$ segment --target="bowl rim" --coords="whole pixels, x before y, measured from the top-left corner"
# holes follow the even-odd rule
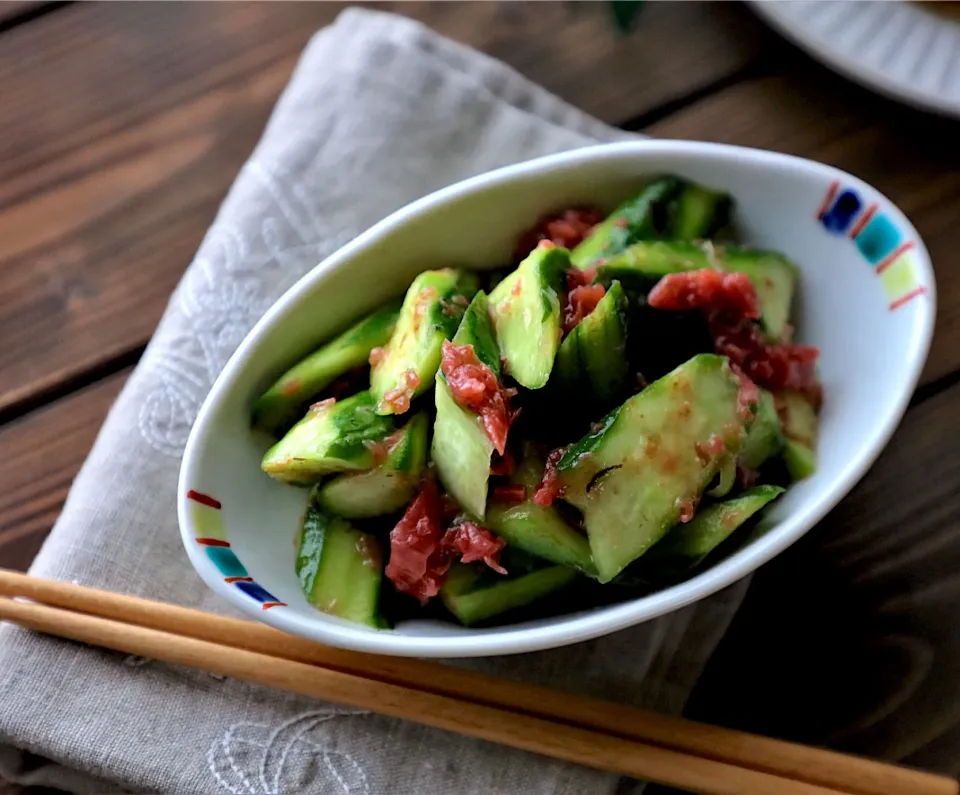
[[[548,649],[593,639],[680,609],[713,594],[747,576],[801,538],[846,496],[879,457],[902,419],[925,364],[932,340],[936,313],[936,286],[929,254],[914,226],[894,203],[868,183],[837,168],[800,157],[747,147],[694,141],[644,140],[593,145],[513,164],[457,182],[403,206],[324,259],[289,288],[252,327],[215,380],[198,413],[185,446],[178,480],[177,506],[181,540],[195,570],[207,586],[247,614],[278,629],[341,648],[388,655],[450,658],[501,655]],[[414,636],[343,625],[282,610],[263,611],[260,605],[226,585],[194,541],[194,528],[187,497],[209,421],[225,402],[229,387],[266,331],[327,273],[344,266],[387,233],[457,197],[550,171],[558,167],[581,167],[597,161],[627,156],[651,161],[651,173],[656,171],[656,158],[684,156],[738,161],[746,167],[790,167],[821,175],[828,183],[836,180],[878,196],[887,206],[883,209],[915,243],[914,262],[920,282],[927,287],[928,301],[918,302],[909,350],[898,392],[887,399],[888,407],[871,440],[852,456],[833,483],[822,490],[805,516],[789,515],[761,537],[691,579],[630,601],[595,609],[546,626],[516,628],[443,636]]]

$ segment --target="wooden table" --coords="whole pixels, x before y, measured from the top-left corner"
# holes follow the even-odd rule
[[[49,530],[111,404],[144,349],[167,301],[240,166],[247,158],[309,35],[336,16],[342,4],[62,4],[6,3],[0,11],[0,358],[0,566],[26,569]],[[862,484],[817,530],[761,572],[747,604],[693,701],[698,715],[800,739],[944,764],[898,745],[868,721],[865,733],[843,729],[890,703],[903,671],[875,648],[886,590],[857,589],[857,566],[824,551],[828,541],[853,530],[875,536],[910,526],[912,541],[896,554],[922,551],[924,539],[957,524],[960,511],[956,422],[960,412],[960,195],[960,125],[912,112],[841,80],[784,42],[739,4],[653,3],[645,6],[637,31],[624,38],[614,33],[602,3],[463,3],[382,4],[505,61],[573,104],[613,124],[663,137],[711,140],[762,147],[821,160],[859,175],[891,197],[912,218],[932,253],[939,286],[939,323],[933,349],[911,408],[890,449]],[[901,601],[924,587],[891,564]],[[919,686],[911,697],[954,697]],[[816,597],[799,604],[792,597],[801,586]],[[905,626],[898,636],[922,636],[925,628]],[[939,565],[960,564],[960,553],[949,551]]]

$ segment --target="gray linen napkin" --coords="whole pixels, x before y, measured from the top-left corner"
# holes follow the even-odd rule
[[[188,564],[176,530],[175,493],[180,454],[193,419],[213,379],[245,334],[269,305],[310,268],[365,228],[417,197],[471,175],[535,156],[626,137],[556,99],[497,62],[437,36],[408,19],[353,9],[314,37],[273,114],[262,140],[239,176],[180,285],[144,357],[119,398],[73,488],[62,516],[32,569],[36,574],[227,613],[230,609],[203,586]],[[143,791],[189,793],[347,793],[351,795],[471,793],[536,795],[628,792],[634,785],[611,775],[234,681],[40,636],[4,625],[0,632],[0,773],[15,780],[88,792]],[[472,662],[490,671],[677,713],[740,602],[746,582],[671,616],[589,643],[549,652]]]

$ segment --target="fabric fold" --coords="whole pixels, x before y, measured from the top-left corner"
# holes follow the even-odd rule
[[[176,520],[175,497],[180,455],[196,413],[218,372],[255,321],[292,284],[337,248],[392,211],[440,187],[503,165],[630,135],[607,127],[537,87],[503,64],[436,35],[419,24],[393,15],[353,8],[312,38],[262,135],[173,296],[153,339],[112,409],[32,570],[36,574],[229,614],[231,609],[202,585],[182,551]],[[461,793],[551,795],[628,792],[615,776],[194,671],[42,637],[4,625],[0,633],[0,776],[80,792],[249,793]],[[592,642],[553,651],[464,663],[486,671],[677,713],[741,601],[745,581],[677,613]]]

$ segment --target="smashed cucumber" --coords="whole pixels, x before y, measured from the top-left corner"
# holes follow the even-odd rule
[[[477,292],[470,304],[467,308],[452,340],[454,345],[471,345],[481,363],[489,367],[499,380],[501,373],[501,363],[499,349],[490,311],[490,303],[487,295],[482,290]]]
[[[439,477],[444,486],[463,508],[474,518],[482,520],[485,514],[490,464],[494,446],[487,435],[479,415],[458,405],[442,375],[437,373],[435,392],[436,416],[431,453]]]
[[[383,571],[383,556],[379,541],[375,536],[355,530],[345,519],[330,515],[311,504],[306,510],[296,565],[297,575],[306,598],[317,609],[330,615],[376,628],[383,626],[378,609],[379,597]]]
[[[606,417],[601,428],[570,447],[556,466],[565,498],[582,512],[600,582],[608,582],[660,540],[685,511],[691,511],[726,459],[740,451],[748,422],[739,405],[740,383],[725,357],[701,353],[644,389]]]
[[[818,433],[818,420],[815,406],[809,399],[799,392],[787,390],[777,394],[776,399],[780,407],[780,414],[785,442],[783,452],[783,457],[792,480],[801,480],[811,476],[816,472],[817,466],[816,446]]]
[[[647,291],[664,275],[716,267],[713,247],[699,243],[679,241],[646,241],[633,244],[617,255],[609,258],[596,267],[596,279],[599,283],[607,284],[618,279],[628,286]]]
[[[704,186],[692,183],[686,183],[679,193],[667,229],[665,237],[674,240],[689,241],[709,238],[726,226],[729,221],[733,203],[729,194],[713,190]]]
[[[726,272],[742,273],[749,277],[756,290],[762,325],[767,336],[774,342],[788,337],[788,321],[798,276],[797,266],[780,253],[730,246],[716,246],[708,241],[701,243],[674,241],[637,242],[597,267],[597,282],[608,284],[615,279],[632,288],[648,290],[665,275],[709,268]]]
[[[400,310],[400,301],[395,301],[379,309],[287,370],[252,406],[252,421],[254,426],[275,435],[280,434],[302,415],[308,401],[339,377],[353,369],[367,364],[371,350],[387,343],[393,333]]]
[[[539,389],[547,384],[560,343],[562,312],[561,299],[566,283],[566,271],[570,268],[569,251],[544,241],[527,256],[514,271],[497,284],[490,295],[493,320],[505,371],[527,389]]]
[[[767,337],[772,341],[780,341],[789,337],[789,323],[791,307],[798,278],[798,267],[783,255],[776,252],[749,249],[741,247],[728,246],[719,249],[718,262],[720,269],[729,272],[743,273],[748,276],[756,289],[762,324]]]
[[[372,366],[370,391],[376,401],[376,412],[385,415],[401,412],[404,405],[430,388],[441,361],[441,348],[443,341],[451,338],[457,329],[465,309],[478,287],[478,277],[474,274],[463,270],[443,269],[423,272],[416,277],[406,294],[394,332],[381,354]]]
[[[591,231],[589,235],[571,252],[571,263],[580,268],[586,268],[599,259],[614,256],[636,241],[660,237],[665,232],[670,213],[670,203],[679,194],[683,183],[675,177],[663,177],[654,180],[644,187],[639,194],[623,203]]]
[[[669,531],[665,538],[656,545],[650,553],[651,558],[656,557],[657,561],[668,559],[683,559],[686,565],[695,565],[725,540],[737,529],[785,491],[782,487],[770,485],[760,485],[747,490],[735,497],[705,507],[699,510],[692,520],[685,524],[679,524]]]
[[[320,508],[345,518],[369,518],[398,511],[415,497],[426,464],[429,423],[427,415],[421,412],[416,415],[401,429],[384,440],[386,459],[370,471],[338,475],[317,488],[316,501]]]
[[[332,399],[313,405],[304,417],[279,441],[266,452],[261,463],[263,471],[275,479],[296,485],[309,485],[325,475],[341,472],[369,469],[376,465],[372,445],[382,441],[395,430],[391,418],[379,416],[375,411],[375,400],[369,392],[365,391],[337,402]]]
[[[569,585],[577,578],[577,572],[564,566],[553,566],[521,574],[517,577],[497,575],[496,581],[473,567],[462,564],[454,564],[445,584],[440,592],[441,599],[448,610],[465,626],[470,626],[510,610],[529,604]]]
[[[471,516],[480,520],[484,519],[491,457],[495,447],[487,434],[481,419],[476,413],[457,404],[443,373],[439,370],[436,375],[435,397],[436,413],[431,454],[442,484]],[[471,345],[479,360],[500,376],[499,352],[490,317],[488,298],[481,290],[476,296],[465,314],[453,340],[454,345]]]
[[[528,450],[512,479],[513,484],[525,486],[527,496],[521,504],[499,503],[494,497],[488,506],[486,516],[486,526],[513,548],[517,548],[547,561],[576,569],[590,576],[597,576],[587,537],[568,525],[557,510],[550,506],[539,506],[532,502],[532,493],[540,481],[544,467],[544,461]]]
[[[576,397],[578,403],[590,403],[606,411],[623,398],[630,372],[626,349],[627,341],[627,299],[619,282],[614,281],[594,310],[577,325],[562,342],[556,360],[553,379],[557,388],[572,397]]]
[[[761,389],[756,416],[749,430],[740,453],[740,461],[747,469],[756,470],[770,458],[781,452],[785,441],[781,428],[780,419],[776,408],[774,396],[767,390]]]

